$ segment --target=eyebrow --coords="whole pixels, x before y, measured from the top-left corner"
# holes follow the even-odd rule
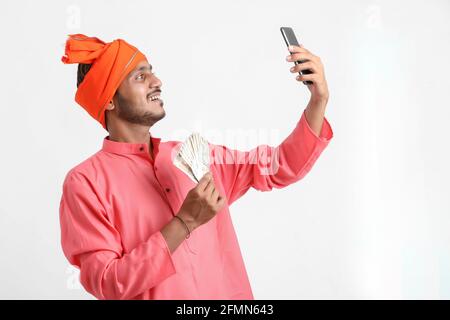
[[[149,69],[151,72],[153,68],[151,64],[150,67],[146,66],[143,66],[138,69],[134,72],[133,71],[133,75],[137,73],[138,72],[143,71]]]

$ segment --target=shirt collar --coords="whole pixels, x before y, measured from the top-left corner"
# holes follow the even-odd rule
[[[107,152],[119,154],[149,154],[149,148],[148,143],[136,143],[120,142],[114,141],[109,139],[109,135],[104,137],[103,142],[102,150]],[[158,151],[161,138],[157,138],[150,135],[150,139],[152,139],[153,150],[153,154],[156,155]]]

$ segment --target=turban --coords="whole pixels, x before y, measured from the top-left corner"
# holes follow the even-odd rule
[[[73,34],[68,37],[65,47],[65,54],[61,59],[63,63],[68,64],[76,63],[91,64],[91,67],[83,80],[80,84],[75,95],[75,101],[80,105],[95,119],[106,129],[105,114],[105,108],[128,73],[134,69],[138,63],[147,58],[138,49],[121,39],[117,39],[109,43],[106,43],[95,37],[88,37],[82,34]]]

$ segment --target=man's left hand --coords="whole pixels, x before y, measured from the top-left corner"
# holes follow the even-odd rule
[[[311,81],[314,83],[306,85],[311,93],[311,100],[319,102],[328,102],[329,95],[327,83],[325,76],[324,69],[321,59],[317,56],[313,54],[308,50],[301,45],[299,46],[292,46],[292,49],[288,49],[291,53],[288,57],[287,61],[292,62],[302,60],[309,60],[298,64],[292,67],[290,71],[293,73],[297,73],[302,70],[309,69],[313,73],[309,74],[298,75],[296,79],[298,81]]]

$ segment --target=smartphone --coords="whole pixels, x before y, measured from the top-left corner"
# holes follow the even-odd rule
[[[299,46],[296,36],[292,28],[288,27],[280,27],[280,30],[287,46],[287,47],[291,45]],[[305,74],[311,74],[312,72],[311,70],[307,69],[306,70],[300,71],[299,72],[300,75]],[[309,60],[300,60],[298,61],[294,61],[295,65],[308,61]],[[305,85],[314,83],[311,81],[302,81]]]

